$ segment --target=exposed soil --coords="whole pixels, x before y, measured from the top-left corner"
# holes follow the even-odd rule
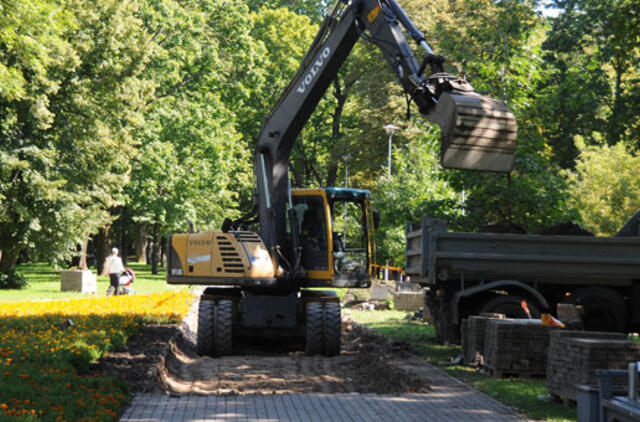
[[[357,326],[348,330],[343,334],[341,354],[333,357],[307,356],[301,351],[302,345],[295,341],[265,342],[245,342],[234,344],[234,355],[219,358],[201,357],[196,354],[193,345],[183,335],[171,342],[171,350],[158,368],[161,381],[166,391],[176,394],[271,394],[316,392],[329,393],[359,392],[364,393],[396,393],[425,392],[429,390],[429,382],[391,363],[390,359],[406,354],[404,345],[392,343]]]
[[[159,392],[164,391],[157,380],[156,369],[170,349],[170,341],[179,335],[179,328],[174,325],[144,325],[139,332],[128,339],[126,351],[118,352],[110,352],[91,367],[90,372],[95,373],[104,373],[121,380],[131,392]]]
[[[294,341],[262,342],[241,342],[234,345],[234,355],[218,358],[198,357],[188,331],[174,326],[146,326],[137,334],[129,339],[126,352],[110,353],[93,367],[92,371],[110,374],[119,378],[128,385],[131,392],[166,392],[172,394],[215,394],[226,395],[304,393],[311,392],[334,393],[352,392],[385,394],[426,392],[430,390],[430,371],[413,371],[406,362],[416,361],[415,355],[411,354],[406,345],[392,342],[373,332],[349,322],[343,325],[342,349],[340,355],[331,357],[305,355],[299,342]]]

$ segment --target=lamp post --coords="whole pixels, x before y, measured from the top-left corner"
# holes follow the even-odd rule
[[[392,139],[394,131],[400,129],[400,128],[392,124],[388,124],[384,126],[383,127],[383,128],[386,132],[388,135],[388,176],[391,176],[392,148]]]

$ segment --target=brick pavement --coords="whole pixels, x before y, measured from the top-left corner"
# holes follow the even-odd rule
[[[506,422],[526,420],[502,404],[471,388],[436,387],[428,394],[381,395],[352,393],[348,394],[323,394],[319,393],[299,394],[224,396],[184,396],[178,397],[160,394],[137,394],[121,419],[122,422],[250,422],[257,421],[268,422],[275,421],[304,422],[327,421],[362,422],[465,421],[487,421]]]

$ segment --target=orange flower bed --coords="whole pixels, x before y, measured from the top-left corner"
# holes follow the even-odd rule
[[[117,419],[123,405],[128,402],[126,387],[108,376],[87,373],[91,364],[111,350],[125,347],[127,337],[132,334],[144,323],[174,323],[182,320],[193,299],[190,293],[163,292],[154,294],[44,301],[5,302],[0,304],[0,420],[91,421],[112,421]]]

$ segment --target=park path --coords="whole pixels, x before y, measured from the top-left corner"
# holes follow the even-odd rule
[[[339,356],[331,357],[306,356],[293,352],[266,353],[257,357],[246,351],[238,351],[235,355],[219,358],[199,357],[193,351],[195,331],[195,304],[181,326],[182,338],[188,341],[175,343],[163,362],[166,367],[158,374],[172,394],[158,393],[142,393],[135,396],[121,418],[121,422],[326,422],[413,422],[484,421],[511,422],[528,420],[510,408],[482,393],[414,354],[399,352],[382,337],[355,324],[343,334],[342,351]],[[366,374],[350,373],[353,366],[362,366],[362,362],[380,360],[377,365],[364,366]],[[415,389],[421,393],[396,393],[409,386],[415,387],[417,383],[426,387]],[[171,370],[171,360],[182,364]],[[380,389],[378,383],[388,387]]]
[[[296,422],[336,421],[349,422],[407,422],[488,421],[505,422],[528,421],[508,407],[454,378],[438,368],[423,361],[417,362],[401,362],[408,369],[413,369],[431,377],[431,392],[423,394],[371,394],[349,393],[336,394],[308,393],[229,395],[195,395],[173,396],[165,394],[140,394],[136,396],[121,418],[121,422],[271,422],[275,421]]]

